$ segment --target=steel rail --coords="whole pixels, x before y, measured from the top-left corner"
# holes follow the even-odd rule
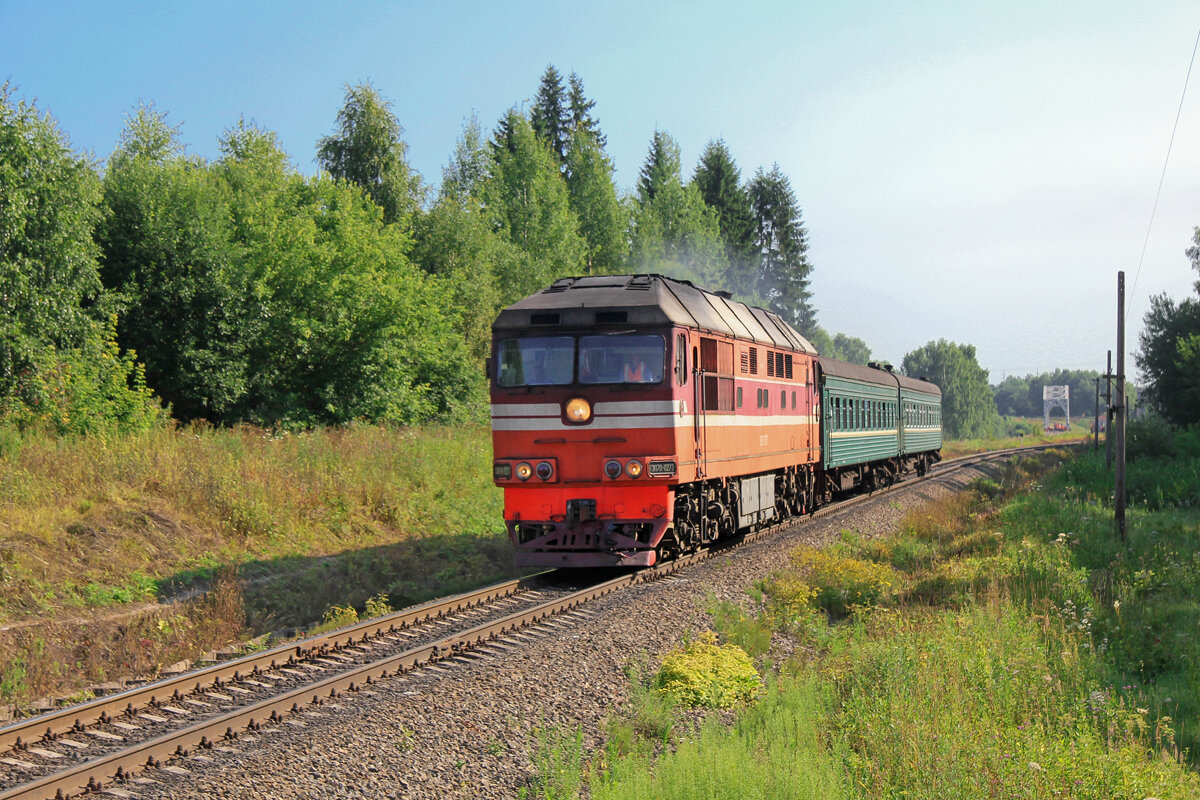
[[[318,705],[347,691],[354,691],[383,678],[452,657],[474,646],[486,643],[620,589],[650,579],[644,571],[612,579],[584,590],[446,637],[436,642],[410,649],[286,693],[158,737],[125,750],[92,760],[0,793],[0,800],[35,800],[98,790],[111,783],[123,783],[131,774],[167,759],[186,756],[197,748],[206,750],[223,742],[237,740],[239,729],[256,730],[263,724],[280,720],[285,714],[299,712],[302,706]],[[672,562],[653,577],[659,577],[682,567],[686,562]]]
[[[60,735],[75,732],[166,700],[171,700],[274,668],[293,665],[298,661],[327,653],[386,632],[401,630],[460,611],[488,603],[541,585],[551,572],[543,572],[423,604],[337,630],[300,640],[175,676],[11,724],[0,729],[0,752],[22,748],[34,741],[52,741]]]
[[[408,650],[206,720],[181,729],[0,792],[0,800],[41,800],[99,790],[107,785],[124,783],[131,775],[147,767],[237,740],[242,730],[251,732],[310,706],[318,706],[349,691],[355,691],[382,679],[456,656],[618,590],[659,579],[684,568],[800,524],[806,519],[831,515],[888,494],[891,490],[911,487],[957,469],[1019,453],[1046,449],[1060,445],[1038,445],[962,456],[942,463],[921,478],[897,482],[893,486],[823,507],[808,515],[789,519],[738,538],[720,547],[705,549],[651,568],[620,576],[597,585]],[[488,600],[467,601],[507,587],[512,589],[496,597],[502,597],[545,579],[543,573],[425,605],[335,632],[338,641],[361,641],[370,631],[403,630],[396,624],[402,618],[426,620],[442,617],[448,607],[470,608]],[[325,635],[218,666],[223,670],[232,670],[227,679],[232,679],[252,661],[261,669],[265,656],[279,657],[307,644],[310,650],[333,635]],[[192,682],[201,675],[210,676],[218,669],[211,667],[178,680],[166,681],[112,697],[119,701],[137,692]],[[85,706],[63,710],[77,715]],[[76,729],[73,722],[64,732]],[[37,718],[40,727],[47,719]]]

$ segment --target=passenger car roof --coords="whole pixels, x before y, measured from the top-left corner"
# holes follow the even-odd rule
[[[578,328],[616,329],[662,325],[680,325],[702,331],[716,332],[754,341],[768,346],[815,355],[816,351],[812,344],[775,313],[732,300],[727,294],[707,291],[691,283],[653,274],[562,278],[547,288],[504,309],[492,326],[495,333]]]
[[[898,386],[911,390],[941,397],[942,393],[939,387],[931,382],[910,377],[875,367],[863,366],[823,356],[818,359],[823,372],[834,376],[889,386]]]

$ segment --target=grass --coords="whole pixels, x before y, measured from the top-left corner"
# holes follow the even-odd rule
[[[127,435],[62,438],[5,430],[0,438],[0,657],[0,700],[21,701],[46,693],[67,693],[90,683],[148,671],[239,637],[314,622],[333,604],[363,610],[369,598],[384,592],[396,606],[465,588],[511,573],[511,556],[502,527],[502,495],[490,482],[491,441],[486,427],[405,429],[359,426],[292,435],[247,427],[226,429],[192,426]],[[216,608],[166,603],[222,582],[237,596],[219,604],[220,619],[211,618]]]
[[[750,800],[777,800],[783,798],[811,798],[821,800],[850,797],[847,781],[838,765],[823,745],[819,715],[812,713],[827,702],[820,694],[826,690],[817,680],[791,680],[769,685],[764,698],[746,709],[730,729],[715,718],[709,718],[695,735],[680,742],[668,755],[657,759],[647,751],[620,757],[610,745],[609,760],[601,764],[600,774],[589,786],[593,800],[635,800],[736,798]]]
[[[1006,418],[1002,420],[1005,435],[997,435],[985,438],[965,440],[948,440],[943,443],[942,456],[946,460],[972,454],[994,450],[1007,449],[1044,444],[1061,445],[1091,441],[1090,427],[1091,417],[1081,417],[1072,421],[1072,430],[1063,432],[1048,432],[1043,430],[1043,420],[1032,418]],[[1051,421],[1063,421],[1060,416]],[[1103,437],[1101,437],[1101,447],[1103,447]]]
[[[1115,537],[1103,454],[1067,461],[1060,450],[1014,459],[1001,476],[976,482],[967,493],[908,514],[894,536],[868,541],[848,535],[827,550],[799,549],[788,568],[749,590],[748,604],[713,603],[714,625],[726,642],[771,643],[770,650],[757,649],[766,691],[732,715],[709,714],[697,728],[679,705],[648,709],[644,698],[654,681],[634,680],[630,710],[611,724],[607,749],[579,756],[579,781],[565,797],[586,789],[592,798],[995,798],[1189,798],[1200,795],[1197,754],[1200,750],[1200,534],[1200,448],[1183,443],[1171,457],[1143,458],[1130,464],[1131,507],[1129,543]]]

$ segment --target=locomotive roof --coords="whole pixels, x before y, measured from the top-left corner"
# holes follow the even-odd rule
[[[822,356],[818,358],[823,372],[834,376],[890,386],[898,386],[915,391],[934,395],[940,397],[942,393],[939,387],[931,382],[910,377],[879,368],[860,365]]]
[[[726,293],[709,292],[690,283],[654,274],[561,278],[549,287],[504,309],[493,325],[493,331],[527,331],[542,328],[586,328],[616,326],[680,325],[696,329],[722,333],[776,347],[816,355],[812,344],[775,313],[730,299]]]

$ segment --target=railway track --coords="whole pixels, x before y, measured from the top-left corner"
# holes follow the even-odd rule
[[[208,757],[239,742],[254,741],[264,729],[322,708],[337,708],[345,694],[365,690],[378,680],[417,670],[438,670],[439,662],[521,647],[521,629],[556,624],[553,618],[586,614],[581,605],[632,585],[658,580],[708,558],[803,523],[806,518],[790,520],[660,566],[579,585],[579,578],[550,572],[506,582],[417,607],[23,721],[0,729],[0,800],[39,800],[104,790],[119,796],[140,781],[138,773],[150,766],[172,770],[171,760],[186,757]],[[1046,447],[1038,446],[961,457],[936,465],[925,478],[900,482],[895,488],[906,488],[968,466]],[[811,516],[819,518],[838,513],[886,494],[885,490],[824,506]]]

